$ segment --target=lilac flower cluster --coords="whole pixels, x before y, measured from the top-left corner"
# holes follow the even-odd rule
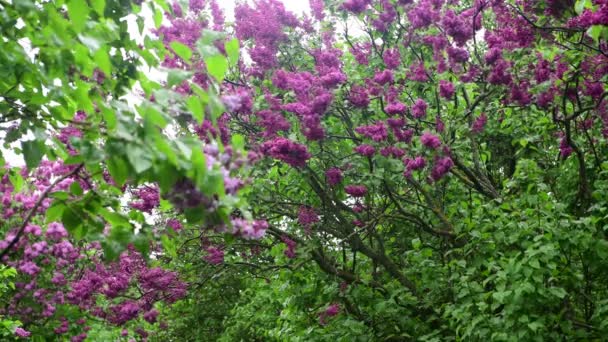
[[[301,167],[305,166],[306,162],[311,156],[305,145],[302,145],[285,138],[276,138],[262,144],[261,148],[261,152],[266,155],[282,161],[294,167]]]

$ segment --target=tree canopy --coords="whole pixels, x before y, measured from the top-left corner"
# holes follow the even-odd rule
[[[2,340],[63,341],[497,341],[602,340],[608,333],[608,96],[608,0],[309,0],[310,10],[304,14],[291,13],[280,0],[240,1],[228,20],[216,0],[175,1],[75,0],[0,0],[0,136],[4,145],[0,159],[0,331]]]

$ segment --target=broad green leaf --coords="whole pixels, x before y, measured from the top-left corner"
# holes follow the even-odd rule
[[[65,227],[69,232],[73,232],[83,223],[81,217],[81,213],[77,212],[74,208],[67,206],[63,209],[62,218],[62,222]]]
[[[172,239],[166,235],[162,235],[161,240],[164,251],[166,251],[171,257],[176,258],[177,258],[177,252],[174,240]]]
[[[187,62],[189,62],[192,56],[192,52],[190,48],[187,46],[179,42],[175,41],[174,41],[170,43],[170,45],[171,49],[182,59]]]
[[[9,175],[9,179],[15,193],[19,193],[22,189],[25,184],[25,182],[23,178],[20,173],[21,172],[11,172]]]
[[[207,68],[208,73],[215,78],[218,82],[222,82],[228,67],[228,63],[225,57],[221,55],[218,54],[210,56],[204,58]]]
[[[167,81],[167,85],[168,87],[172,87],[175,85],[181,84],[183,81],[189,78],[193,75],[193,72],[189,71],[180,70],[176,69],[173,69],[169,71]],[[159,93],[159,91],[158,91],[154,93]]]
[[[152,162],[149,158],[149,153],[143,148],[139,146],[135,145],[128,145],[126,149],[127,153],[127,157],[129,161],[136,173],[140,174],[148,170],[152,166]]]
[[[231,144],[234,150],[240,151],[244,150],[245,146],[245,139],[243,135],[239,134],[233,134],[231,138]]]
[[[89,6],[85,0],[70,0],[67,5],[68,7],[68,12],[70,19],[72,23],[72,27],[79,33],[83,30],[86,24],[88,18],[89,12]]]
[[[122,187],[125,183],[128,177],[128,166],[125,161],[121,158],[116,156],[117,157],[112,157],[107,161],[107,165],[109,173],[112,178],[116,183],[118,187]]]
[[[601,25],[593,25],[587,30],[587,34],[597,43],[599,40],[605,27]]]
[[[79,183],[80,182],[74,181],[70,186],[70,191],[73,195],[77,196],[81,196],[83,194],[83,190]]]
[[[187,105],[192,115],[198,123],[198,124],[202,124],[203,120],[204,110],[203,105],[200,100],[198,96],[190,96],[187,101]]]
[[[99,68],[100,69],[105,73],[106,77],[110,77],[111,75],[112,67],[108,52],[106,47],[104,47],[97,50],[94,56],[94,60]]]
[[[576,13],[580,15],[585,9],[592,9],[593,7],[593,5],[592,0],[577,0],[574,7],[576,12]]]
[[[93,9],[101,16],[105,15],[104,14],[104,10],[106,5],[106,1],[104,0],[91,0]]]
[[[42,142],[35,140],[31,141],[24,141],[21,143],[25,161],[28,168],[32,169],[36,168],[39,164],[46,151],[46,147]]]
[[[225,48],[228,59],[231,65],[237,65],[239,57],[239,41],[237,38],[233,38],[233,39],[225,43]]]
[[[154,16],[153,17],[156,30],[157,29],[159,29],[161,27],[163,18],[163,12],[158,9],[157,8],[154,12]]]

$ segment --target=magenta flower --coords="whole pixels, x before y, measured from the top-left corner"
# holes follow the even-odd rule
[[[20,327],[17,327],[14,332],[15,335],[19,337],[26,338],[31,336],[31,332],[27,331]]]
[[[455,92],[455,90],[454,86],[451,82],[443,80],[439,80],[439,92],[440,96],[445,98],[448,99],[452,98]]]
[[[367,9],[368,6],[371,2],[371,0],[346,0],[342,5],[345,10],[352,12],[356,14],[360,13]]]
[[[476,119],[471,126],[471,130],[473,134],[477,134],[481,133],[484,129],[487,122],[487,117],[484,112],[478,117]]]
[[[398,48],[394,48],[392,49],[388,49],[384,52],[383,56],[383,60],[385,64],[388,69],[395,69],[400,65],[401,61],[401,56]]]
[[[560,147],[560,154],[561,158],[566,159],[572,154],[573,150],[573,149],[568,143],[567,139],[565,137],[561,139],[559,149]]]
[[[440,179],[446,175],[454,165],[453,160],[449,157],[445,157],[435,160],[435,162],[433,168],[431,171],[431,178],[434,182]]]
[[[307,229],[310,229],[311,226],[316,223],[319,222],[319,217],[315,210],[311,207],[307,206],[300,206],[298,216],[298,223]]]
[[[263,143],[261,147],[261,152],[276,159],[278,159],[294,167],[303,167],[311,156],[305,145],[298,144],[288,139],[280,137]]]
[[[213,247],[208,247],[207,250],[207,254],[204,258],[206,261],[213,265],[217,265],[223,263],[224,261],[224,253],[221,249]]]
[[[360,126],[354,129],[356,132],[365,136],[375,141],[379,142],[387,139],[388,135],[387,129],[383,122],[379,121],[375,125]]]
[[[287,257],[291,259],[296,257],[296,252],[295,252],[297,245],[297,243],[285,235],[281,236],[281,240],[285,243],[287,247],[284,251],[284,253]]]
[[[407,109],[406,105],[400,102],[394,102],[389,104],[385,107],[385,109],[386,113],[390,115],[403,114]]]
[[[425,146],[432,149],[437,149],[440,145],[441,147],[441,142],[440,138],[428,132],[424,132],[420,138],[421,143]]]
[[[364,197],[367,192],[367,187],[364,185],[347,185],[345,188],[345,192],[350,195],[354,197]]]
[[[373,77],[374,82],[375,82],[381,85],[384,85],[388,83],[392,83],[394,79],[393,72],[390,70],[385,70],[375,74],[374,79]]]
[[[144,319],[145,320],[151,324],[154,324],[156,321],[159,314],[159,313],[155,308],[144,313],[143,317]]]
[[[370,157],[374,155],[376,150],[375,149],[373,146],[365,144],[363,144],[354,148],[354,151],[359,154],[363,156]]]
[[[415,118],[422,118],[426,116],[427,104],[424,100],[419,98],[415,102],[411,109],[412,115]]]
[[[418,170],[422,169],[426,166],[426,162],[424,158],[420,156],[418,156],[413,159],[409,159],[409,158],[404,159],[404,164],[409,171]]]
[[[365,87],[359,86],[353,86],[351,89],[349,97],[349,101],[356,107],[362,108],[366,108],[368,106],[370,102],[369,95]]]
[[[330,186],[334,186],[338,184],[342,181],[343,176],[342,175],[342,171],[338,168],[329,168],[325,173],[327,182]]]

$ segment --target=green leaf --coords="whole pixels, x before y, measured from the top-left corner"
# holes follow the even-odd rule
[[[239,40],[235,38],[225,43],[225,48],[229,63],[232,65],[237,65],[239,57]]]
[[[19,172],[11,172],[9,175],[9,179],[15,193],[19,193],[23,187],[25,183],[24,179],[23,178]]]
[[[225,57],[221,55],[217,54],[205,58],[204,60],[206,64],[208,73],[212,76],[219,82],[223,81],[226,72],[228,67],[228,63]]]
[[[99,68],[100,69],[105,73],[107,77],[111,76],[112,67],[107,48],[105,47],[99,49],[95,52],[94,59],[94,60]]]
[[[604,29],[604,26],[600,25],[593,25],[587,31],[587,33],[597,44],[601,36]]]
[[[187,101],[187,106],[193,116],[199,125],[202,124],[203,120],[204,110],[203,105],[200,100],[198,96],[190,96]]]
[[[118,187],[122,187],[129,176],[129,168],[126,162],[122,158],[116,157],[112,157],[107,162],[108,170],[110,173],[110,175]]]
[[[177,253],[175,243],[171,238],[164,234],[161,238],[161,243],[162,241],[163,248],[171,257],[176,258],[177,258]]]
[[[243,135],[239,134],[233,134],[231,138],[231,145],[233,148],[234,149],[238,151],[243,151],[245,147],[245,139]]]
[[[31,141],[24,141],[21,143],[25,161],[28,168],[32,169],[36,168],[39,164],[46,151],[46,146],[42,142],[35,140]]]
[[[167,79],[167,85],[168,87],[172,87],[175,85],[180,84],[185,80],[189,78],[193,75],[193,72],[189,71],[173,69],[169,71]],[[155,93],[159,93],[159,90],[158,92]]]
[[[175,41],[174,41],[170,43],[170,45],[171,49],[182,59],[187,62],[189,62],[192,56],[192,52],[189,47],[179,42]]]
[[[549,290],[550,293],[555,296],[561,299],[563,299],[567,294],[567,293],[563,288],[557,287],[550,287]]]
[[[62,214],[62,222],[66,229],[71,233],[75,232],[76,230],[82,223],[81,219],[77,212],[73,208],[69,207],[65,207],[65,208]]]
[[[103,208],[99,210],[99,214],[109,223],[113,226],[129,226],[131,225],[128,219],[122,215],[104,208]]]
[[[145,120],[151,123],[156,126],[160,127],[161,129],[165,128],[168,124],[168,122],[164,115],[153,106],[146,106],[144,110],[143,111]]]
[[[72,25],[76,32],[80,32],[84,29],[89,13],[89,6],[85,0],[70,0],[67,5],[68,7],[68,12]]]
[[[70,191],[73,195],[77,196],[81,196],[83,194],[83,190],[79,183],[79,182],[74,181],[70,186]]]
[[[106,1],[104,0],[91,0],[92,6],[95,11],[101,16],[105,15],[104,14],[104,10],[106,5]]]
[[[146,256],[149,254],[150,250],[150,244],[149,240],[144,234],[140,233],[134,235],[132,240],[133,244],[137,251],[139,251],[142,255]]]
[[[593,4],[591,0],[577,0],[575,4],[575,9],[576,13],[580,15],[585,9],[591,9],[593,8]]]
[[[46,222],[52,222],[60,220],[66,207],[62,202],[56,201],[46,210]]]
[[[158,9],[157,8],[154,12],[154,18],[155,28],[158,29],[161,27],[163,18],[163,12]]]
[[[148,157],[148,155],[144,148],[136,145],[127,145],[127,157],[130,163],[133,167],[136,173],[140,174],[148,170],[152,166],[152,162]]]

